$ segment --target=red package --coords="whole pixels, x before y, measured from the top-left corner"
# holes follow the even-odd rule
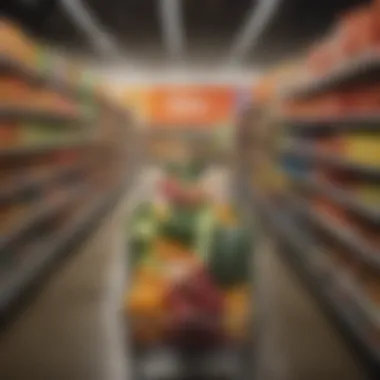
[[[334,51],[331,47],[331,44],[325,42],[319,45],[312,50],[309,54],[307,61],[307,67],[313,75],[318,75],[316,76],[322,75],[329,71],[333,66],[336,61],[334,55]]]
[[[378,23],[380,20],[378,12],[374,11],[374,8],[362,7],[349,12],[343,16],[340,22],[341,43],[341,50],[344,57],[351,57],[369,51],[374,48],[375,48],[379,41],[380,36]]]

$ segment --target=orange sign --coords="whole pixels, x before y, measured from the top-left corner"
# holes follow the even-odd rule
[[[148,111],[151,124],[164,126],[185,125],[193,126],[212,125],[227,121],[231,117],[234,103],[234,94],[232,89],[228,87],[214,86],[174,86],[153,89],[150,94]]]

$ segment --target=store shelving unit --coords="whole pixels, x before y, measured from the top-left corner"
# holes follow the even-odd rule
[[[19,60],[0,54],[0,72],[15,75],[22,78],[27,82],[33,85],[43,86],[68,96],[71,97],[79,97],[83,95],[91,94],[91,90],[87,88],[81,87],[73,84],[64,79],[57,76],[52,73],[44,72],[31,66],[26,64]]]
[[[320,181],[310,176],[293,176],[291,179],[296,185],[300,186],[313,193],[321,195],[326,198],[346,209],[376,225],[380,225],[380,208],[365,204],[354,196],[342,189],[329,183]]]
[[[0,120],[13,123],[36,122],[64,133],[69,131],[69,138],[60,137],[51,142],[33,137],[33,143],[12,141],[0,147],[0,167],[5,176],[0,187],[0,207],[5,210],[2,222],[6,228],[0,234],[0,327],[5,328],[14,315],[25,303],[34,290],[39,288],[48,273],[81,242],[93,230],[127,190],[136,171],[134,140],[137,134],[133,131],[132,120],[126,112],[88,88],[77,86],[51,74],[45,74],[14,59],[0,56],[0,72],[5,78],[8,74],[23,81],[34,90],[47,89],[77,104],[80,111],[83,97],[87,108],[89,99],[94,110],[90,118],[88,111],[70,114],[53,110],[0,104]],[[8,210],[12,216],[13,209],[18,217],[12,219],[12,223],[7,226]],[[25,210],[18,215],[17,210],[21,204]]]
[[[334,69],[320,77],[311,78],[306,80],[301,83],[297,84],[290,88],[283,89],[282,96],[285,101],[290,99],[295,100],[308,98],[317,95],[322,94],[327,91],[358,83],[369,80],[378,79],[380,78],[380,55],[374,52],[368,52],[336,66]]]
[[[85,167],[78,167],[75,165],[63,165],[61,166],[52,168],[50,171],[39,176],[31,175],[28,176],[23,173],[17,173],[10,178],[10,184],[3,187],[0,191],[0,205],[13,201],[21,200],[30,197],[42,190],[43,187],[51,183],[58,183],[65,180],[68,176],[74,175],[83,171]]]
[[[248,151],[264,151],[262,156],[240,154],[239,168],[245,168],[240,179],[255,213],[259,215],[264,228],[278,243],[281,254],[309,288],[322,307],[333,320],[338,330],[342,332],[349,346],[362,360],[371,378],[378,378],[380,373],[380,342],[378,338],[380,330],[380,311],[377,303],[362,283],[367,270],[380,275],[380,252],[376,243],[360,230],[351,228],[350,223],[320,212],[313,201],[322,199],[340,210],[374,229],[380,226],[380,209],[375,203],[368,204],[346,188],[339,185],[339,175],[353,179],[358,182],[379,186],[380,167],[355,162],[348,157],[341,157],[338,153],[320,149],[314,143],[319,137],[328,138],[335,135],[365,133],[379,139],[380,123],[379,114],[375,113],[348,115],[340,117],[324,116],[314,118],[283,116],[277,117],[277,128],[282,131],[276,142],[263,149],[260,136],[248,144]],[[371,80],[380,80],[380,60],[378,54],[367,54],[340,66],[322,77],[313,79],[282,91],[280,101],[302,101]],[[271,162],[286,180],[282,185],[269,191],[261,182],[257,171],[264,161]],[[349,264],[334,259],[335,243],[340,247]],[[258,131],[257,121],[251,111],[250,122],[253,135]],[[335,182],[330,182],[319,174],[337,172]],[[292,161],[300,165],[291,169]],[[241,141],[240,150],[244,147]]]
[[[0,106],[0,119],[9,121],[10,120],[23,120],[31,122],[42,122],[60,124],[65,124],[68,126],[75,127],[84,126],[90,122],[90,119],[86,120],[86,118],[80,115],[66,113],[64,112],[56,112],[41,110],[34,107],[29,107],[16,105],[7,105],[5,106]]]
[[[311,144],[304,143],[302,144],[293,144],[290,146],[284,147],[280,152],[288,156],[297,157],[313,164],[319,164],[336,169],[347,172],[368,181],[379,182],[380,180],[380,167],[376,166],[366,165],[348,160],[346,158],[342,158],[338,155],[319,151]]]
[[[373,341],[373,331],[379,323],[378,311],[374,309],[367,297],[360,291],[350,277],[341,272],[328,258],[325,252],[321,249],[313,238],[297,220],[294,214],[299,208],[289,204],[285,207],[274,206],[271,202],[257,194],[251,188],[252,204],[255,209],[265,221],[270,230],[279,241],[283,248],[282,252],[310,288],[322,307],[335,321],[347,339],[366,361],[372,371],[376,371],[380,359],[379,346]]]
[[[12,272],[5,276],[0,281],[1,286],[0,295],[0,321],[7,321],[6,317],[13,308],[18,306],[18,302],[33,290],[33,286],[38,285],[51,268],[86,238],[97,225],[102,218],[115,206],[117,202],[127,189],[130,182],[125,181],[106,192],[98,195],[90,202],[73,214],[72,220],[65,224],[62,228],[50,234],[43,237],[41,242],[34,246],[23,248],[28,251],[28,257],[17,265]],[[68,204],[72,199],[62,202]]]
[[[299,117],[290,118],[284,117],[283,123],[290,130],[303,135],[319,134],[345,132],[361,132],[365,131],[370,132],[377,132],[380,128],[380,116],[377,112],[372,114],[356,114],[340,116],[312,117]]]

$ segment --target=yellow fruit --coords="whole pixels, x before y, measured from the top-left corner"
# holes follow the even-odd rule
[[[230,338],[239,340],[245,337],[247,332],[246,330],[249,310],[251,307],[251,303],[252,301],[249,296],[249,291],[247,287],[240,286],[229,290],[225,294],[225,305],[224,324],[227,334]]]
[[[170,215],[170,210],[168,206],[164,203],[160,203],[156,202],[153,206],[154,210],[154,213],[160,221],[164,221],[168,219]]]
[[[152,283],[135,283],[127,299],[128,307],[128,311],[134,316],[154,316],[162,312],[159,310],[163,309],[163,305],[165,290],[165,285],[162,283],[161,285]]]
[[[165,239],[160,239],[160,238],[156,240],[154,247],[154,252],[157,257],[162,260],[172,259],[179,258],[188,258],[194,254],[186,248],[180,243],[176,242],[175,240]]]
[[[237,224],[237,216],[230,205],[226,204],[221,204],[223,205],[217,205],[215,210],[215,214],[218,221],[225,225],[232,226]]]

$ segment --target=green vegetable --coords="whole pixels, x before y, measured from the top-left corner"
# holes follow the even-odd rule
[[[194,158],[184,162],[180,163],[176,162],[172,162],[168,163],[166,167],[167,173],[187,183],[196,181],[203,172],[205,170],[206,166],[205,162],[200,159]]]
[[[151,203],[146,202],[139,205],[135,210],[133,214],[132,221],[128,226],[129,228],[129,254],[132,258],[133,265],[137,265],[150,251],[157,233],[157,222],[154,216],[153,207]]]
[[[191,247],[195,244],[197,235],[197,225],[199,217],[199,211],[196,209],[191,209],[184,207],[177,207],[172,208],[171,216],[160,226],[160,234],[164,237],[176,240],[186,246]]]
[[[228,287],[244,283],[248,281],[250,261],[250,257],[252,253],[251,238],[245,229],[239,226],[235,227],[226,227],[218,226],[214,231],[211,243],[208,264],[210,272],[213,277],[218,284],[223,287]]]

